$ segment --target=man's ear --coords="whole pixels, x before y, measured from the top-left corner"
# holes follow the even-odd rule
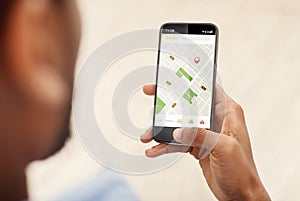
[[[60,52],[57,40],[53,40],[54,36],[58,32],[53,25],[53,21],[49,23],[49,19],[55,18],[55,12],[53,12],[53,0],[23,0],[21,1],[17,1],[10,12],[5,39],[5,51],[8,65],[6,72],[10,82],[15,88],[25,99],[35,103],[36,104],[49,104],[61,103],[65,98],[67,91],[61,71],[60,72],[61,64],[57,60]]]

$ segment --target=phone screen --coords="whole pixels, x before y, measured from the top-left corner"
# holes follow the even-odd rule
[[[172,134],[175,129],[181,127],[196,127],[208,129],[212,129],[213,125],[214,99],[214,92],[216,68],[217,38],[217,27],[211,24],[165,24],[161,27],[160,34],[160,40],[157,70],[155,103],[153,136],[156,141],[170,143],[174,142]]]

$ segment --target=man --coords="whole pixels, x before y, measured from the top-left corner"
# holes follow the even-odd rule
[[[69,135],[69,125],[74,69],[78,49],[80,34],[80,28],[78,11],[74,0],[1,0],[0,4],[1,48],[0,59],[1,63],[0,74],[0,158],[1,162],[0,183],[0,199],[7,201],[19,201],[28,199],[26,186],[25,169],[28,164],[33,161],[47,158],[62,148]],[[221,137],[210,156],[200,161],[204,174],[211,189],[218,199],[225,200],[229,199],[244,200],[269,200],[268,196],[260,181],[253,161],[249,139],[242,112],[239,106],[229,98],[227,98],[229,104]],[[184,143],[190,141],[193,148],[189,150],[194,156],[198,157],[197,151],[201,145],[205,134],[201,129],[195,136],[195,141],[183,134],[190,131],[186,130],[178,130],[174,135],[177,140]],[[159,145],[145,152],[148,156],[153,157],[170,152],[164,145]],[[145,93],[150,95],[154,93],[154,86],[146,86],[144,89]],[[146,133],[141,140],[148,143],[151,139],[150,133]]]
[[[79,43],[80,34],[79,17],[75,2],[71,0],[1,0],[1,51],[0,58],[1,62],[0,75],[0,140],[1,144],[0,149],[1,170],[0,175],[0,200],[23,200],[27,198],[26,181],[24,172],[27,165],[32,161],[46,158],[60,149],[69,135],[69,122],[72,94],[74,69]]]

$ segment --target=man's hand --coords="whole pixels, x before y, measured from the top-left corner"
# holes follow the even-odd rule
[[[176,129],[173,134],[174,139],[178,142],[191,145],[189,149],[183,146],[160,144],[155,146],[145,151],[148,157],[155,157],[169,153],[187,151],[200,161],[199,162],[208,185],[218,200],[271,200],[265,189],[259,177],[253,158],[250,142],[242,108],[228,96],[219,88],[216,93],[222,93],[225,100],[224,108],[224,119],[221,124],[220,132],[218,140],[209,155],[201,161],[199,158],[199,152],[204,141],[211,133],[204,129],[197,129],[197,132],[192,132],[196,130],[191,128]],[[152,131],[151,129],[141,136],[141,141],[147,143],[153,140],[152,135]],[[155,85],[146,85],[143,89],[145,94],[150,95],[155,95]],[[216,104],[216,111],[218,108]]]

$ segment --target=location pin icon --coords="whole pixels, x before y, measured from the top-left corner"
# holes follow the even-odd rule
[[[200,61],[200,58],[199,57],[195,57],[194,60],[194,61],[197,65]]]

